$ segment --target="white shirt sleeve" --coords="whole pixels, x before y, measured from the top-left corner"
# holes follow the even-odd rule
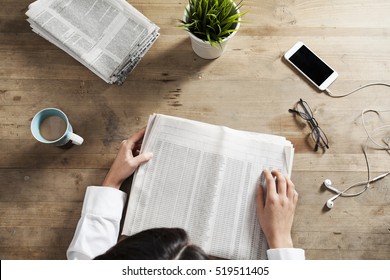
[[[303,249],[295,248],[276,248],[274,249],[268,249],[267,251],[267,255],[269,260],[305,260],[305,252]]]
[[[79,221],[72,241],[67,251],[67,258],[71,260],[82,259],[91,259],[105,252],[110,248],[117,243],[120,227],[120,222],[127,196],[126,193],[111,187],[103,187],[91,186],[86,189],[81,216]]]

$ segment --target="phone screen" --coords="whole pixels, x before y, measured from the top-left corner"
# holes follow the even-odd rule
[[[304,45],[303,45],[288,59],[299,69],[308,77],[318,86],[324,83],[327,78],[332,75],[334,71],[319,58]]]

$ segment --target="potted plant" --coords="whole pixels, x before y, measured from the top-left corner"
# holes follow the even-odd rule
[[[242,1],[236,4],[231,0],[189,0],[189,2],[186,6],[183,19],[181,21],[181,26],[190,34],[192,48],[196,54],[205,59],[213,59],[219,57],[223,52],[227,42],[230,39],[235,35],[240,26],[241,19],[244,13],[239,12],[243,2]]]

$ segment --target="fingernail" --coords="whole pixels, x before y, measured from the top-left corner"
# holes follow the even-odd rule
[[[153,153],[152,152],[148,152],[146,154],[145,152],[145,157],[147,160],[151,160],[149,159],[153,158]]]

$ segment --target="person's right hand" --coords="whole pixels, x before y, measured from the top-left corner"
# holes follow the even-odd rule
[[[292,248],[293,244],[291,236],[291,230],[293,222],[295,210],[298,199],[298,194],[295,189],[295,187],[291,180],[278,171],[272,171],[264,170],[263,172],[266,182],[266,193],[265,197],[263,187],[259,184],[256,195],[257,211],[258,219],[261,227],[265,235],[270,248]]]

